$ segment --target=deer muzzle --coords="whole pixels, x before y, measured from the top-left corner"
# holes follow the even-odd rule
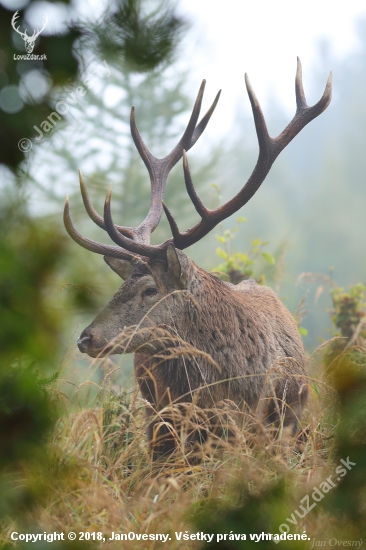
[[[86,328],[82,333],[77,341],[77,343],[79,350],[83,353],[87,353],[89,348],[92,341],[92,336]]]
[[[113,348],[109,344],[108,339],[101,340],[99,333],[95,329],[95,327],[88,326],[81,334],[77,341],[77,345],[80,351],[87,354],[91,357],[95,358],[100,357],[104,357],[110,353]]]

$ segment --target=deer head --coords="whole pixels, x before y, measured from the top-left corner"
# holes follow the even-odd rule
[[[25,42],[25,46],[27,53],[32,53],[35,45],[35,41],[36,41],[38,37],[44,29],[48,21],[48,17],[47,14],[44,14],[44,22],[42,28],[39,30],[34,30],[33,34],[30,38],[27,34],[27,29],[22,33],[15,25],[16,21],[19,16],[19,12],[17,10],[12,18],[11,23],[13,28],[22,38]]]
[[[177,146],[163,160],[154,157],[141,138],[136,125],[134,106],[131,112],[131,132],[136,146],[149,172],[151,184],[151,198],[149,212],[144,221],[135,229],[114,224],[111,213],[111,189],[108,192],[104,207],[104,218],[93,209],[82,176],[79,172],[81,192],[86,210],[93,221],[108,233],[117,246],[105,245],[86,238],[75,229],[70,218],[68,198],[65,203],[64,222],[68,233],[78,244],[91,251],[105,256],[105,261],[125,281],[107,306],[83,332],[78,341],[79,349],[93,357],[105,355],[110,352],[117,353],[139,351],[147,352],[149,347],[153,347],[154,335],[162,328],[170,327],[169,331],[173,334],[172,319],[179,317],[180,299],[185,294],[189,295],[183,308],[190,309],[190,296],[197,296],[199,281],[211,276],[198,268],[182,251],[204,237],[219,223],[237,211],[249,201],[261,185],[278,155],[299,132],[312,120],[323,112],[331,101],[331,74],[328,79],[322,98],[312,108],[307,105],[303,88],[301,65],[298,59],[295,85],[297,109],[292,120],[279,136],[273,138],[269,136],[262,110],[246,75],[245,82],[253,113],[259,147],[259,154],[257,163],[250,177],[238,194],[227,203],[213,210],[207,209],[197,195],[190,174],[186,151],[192,147],[204,130],[217,104],[220,92],[207,113],[197,125],[205,83],[201,85],[187,128]],[[188,194],[201,220],[193,227],[181,233],[174,219],[163,200],[166,182],[169,172],[182,156],[185,182]],[[158,245],[150,245],[150,236],[160,221],[163,208],[171,226],[172,237]]]

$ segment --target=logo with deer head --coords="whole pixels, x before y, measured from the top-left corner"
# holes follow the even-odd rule
[[[20,26],[16,27],[16,22],[19,16],[19,12],[17,10],[12,17],[11,24],[14,30],[21,36],[25,43],[25,48],[28,54],[32,53],[35,45],[35,43],[38,37],[44,29],[47,24],[48,20],[47,14],[44,14],[43,19],[43,25],[41,29],[34,30],[32,36],[27,36],[27,28],[24,32],[20,31],[19,27]]]

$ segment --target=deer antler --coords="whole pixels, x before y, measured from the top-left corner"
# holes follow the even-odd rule
[[[27,29],[25,29],[24,33],[19,30],[19,26],[18,29],[15,25],[17,18],[18,20],[19,15],[19,11],[16,11],[13,16],[11,22],[11,24],[13,28],[17,33],[21,35],[23,39],[28,38],[29,38],[26,33]]]
[[[302,70],[299,58],[297,58],[297,69],[295,83],[297,110],[292,120],[279,136],[273,138],[269,136],[265,120],[260,105],[250,84],[247,74],[245,74],[245,81],[253,113],[259,146],[259,155],[255,168],[244,186],[238,194],[227,203],[213,210],[207,209],[200,200],[195,190],[190,174],[186,152],[183,152],[183,161],[185,182],[188,194],[202,220],[193,227],[181,234],[172,215],[164,203],[163,206],[171,228],[174,245],[180,249],[184,249],[199,241],[219,223],[237,211],[249,201],[263,182],[276,158],[294,137],[312,120],[322,113],[327,107],[331,101],[332,73],[330,73],[322,98],[312,108],[307,105],[302,82]]]
[[[188,125],[182,137],[174,149],[164,158],[158,159],[151,153],[143,141],[136,126],[134,106],[131,111],[131,132],[136,146],[149,172],[151,184],[151,197],[149,211],[144,221],[136,228],[125,227],[114,224],[110,207],[111,191],[108,192],[104,208],[104,217],[100,216],[93,207],[89,198],[81,172],[79,172],[81,192],[86,210],[93,221],[107,232],[118,247],[103,244],[84,238],[74,227],[70,219],[68,198],[65,202],[64,223],[69,234],[77,243],[91,251],[123,259],[131,259],[134,254],[155,258],[164,255],[170,242],[180,249],[184,249],[199,241],[219,223],[237,211],[251,199],[261,185],[278,155],[303,128],[326,109],[331,100],[331,72],[322,97],[312,108],[307,105],[303,88],[301,63],[298,58],[295,85],[297,109],[293,119],[280,135],[274,138],[269,136],[262,110],[246,75],[245,81],[252,108],[259,146],[259,156],[254,170],[242,189],[236,196],[225,204],[213,210],[207,209],[198,197],[191,178],[186,153],[198,139],[204,130],[217,104],[220,95],[220,91],[207,113],[197,125],[205,84],[203,80]],[[163,202],[166,183],[170,171],[182,156],[186,189],[201,219],[195,226],[181,234],[171,213]],[[150,245],[150,236],[160,221],[163,207],[169,222],[173,237],[159,245]]]
[[[35,40],[34,41],[37,39],[40,34],[44,29],[47,24],[48,20],[48,15],[46,14],[44,14],[44,22],[43,27],[39,30],[34,30],[33,34],[31,38]]]
[[[150,245],[150,236],[160,221],[163,208],[163,201],[166,184],[169,173],[182,156],[184,150],[190,149],[200,137],[212,115],[220,96],[219,92],[210,108],[197,125],[205,86],[205,80],[203,80],[187,127],[181,139],[171,152],[164,158],[158,159],[151,153],[142,139],[138,130],[135,119],[135,108],[132,106],[130,122],[132,136],[137,149],[149,172],[151,184],[151,195],[149,211],[144,221],[137,228],[131,228],[115,225],[112,219],[110,207],[111,190],[109,191],[105,202],[104,217],[100,216],[95,210],[89,198],[81,172],[79,171],[80,184],[81,192],[86,210],[91,218],[98,226],[107,231],[112,240],[118,244],[121,248],[103,244],[87,239],[78,232],[73,225],[70,216],[68,198],[66,201],[64,211],[64,224],[69,234],[77,243],[91,251],[123,259],[131,258],[134,253],[152,258],[162,255],[166,250],[169,243],[173,241],[172,238],[160,245]]]

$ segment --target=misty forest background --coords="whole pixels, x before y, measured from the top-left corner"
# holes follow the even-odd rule
[[[364,200],[366,189],[364,184],[365,162],[362,145],[366,110],[363,94],[363,79],[366,56],[365,21],[359,21],[359,49],[341,61],[332,58],[325,43],[319,45],[318,66],[304,68],[304,84],[309,104],[320,98],[329,70],[333,70],[334,93],[330,107],[292,142],[281,155],[255,197],[237,214],[246,217],[247,223],[239,225],[234,246],[235,252],[249,252],[253,238],[269,242],[266,248],[277,257],[275,267],[259,266],[257,271],[266,271],[266,283],[272,285],[293,313],[303,297],[306,313],[301,325],[308,331],[303,341],[310,352],[329,336],[330,320],[326,310],[330,305],[329,290],[332,284],[328,276],[340,287],[365,281],[366,259],[362,237],[365,225]],[[63,234],[62,209],[66,193],[71,195],[72,214],[78,229],[92,238],[106,242],[104,234],[87,218],[80,199],[77,171],[81,167],[95,206],[101,213],[108,184],[113,183],[113,210],[117,223],[133,226],[142,220],[148,210],[150,188],[147,171],[136,151],[129,130],[130,105],[135,105],[138,125],[146,143],[156,156],[164,156],[175,144],[188,119],[200,82],[195,89],[187,89],[184,77],[174,63],[163,69],[141,73],[103,56],[95,57],[87,43],[88,57],[84,74],[93,74],[93,86],[39,144],[34,143],[32,152],[25,155],[16,179],[5,177],[14,193],[14,182],[27,204],[27,210],[32,217],[42,217]],[[253,121],[243,83],[243,101],[237,108],[238,116],[230,134],[217,143],[202,138],[188,155],[195,184],[204,203],[212,207],[231,198],[243,185],[255,165],[257,153],[257,145]],[[108,300],[120,283],[100,258],[83,250],[66,237],[65,252],[68,256],[63,281],[78,284],[93,291],[97,298],[81,323],[85,323]],[[165,198],[182,229],[195,223],[197,216],[185,190],[181,162],[170,175]],[[222,261],[215,253],[218,243],[214,236],[237,225],[234,217],[189,250],[190,257],[207,270],[211,270]],[[51,89],[45,75],[35,69],[27,77],[28,91],[38,103],[48,91],[55,103],[75,92],[76,83]],[[276,136],[290,121],[273,97],[264,111],[270,132]],[[70,299],[69,309],[63,312],[66,330],[62,336],[68,342],[76,328],[75,314],[85,314],[85,307],[74,309],[75,301]],[[152,238],[153,242],[163,242],[171,233],[164,217]],[[207,83],[202,113],[205,113],[216,92]],[[43,120],[54,110],[43,107]],[[110,76],[105,74],[104,58],[112,72]],[[298,277],[304,273],[320,274],[320,277]],[[184,56],[184,41],[176,55]],[[73,287],[68,293],[84,292]]]
[[[0,517],[20,517],[49,493],[55,471],[46,463],[42,483],[28,464],[45,461],[40,443],[60,420],[54,404],[59,399],[64,410],[73,410],[99,392],[98,384],[113,362],[120,391],[131,376],[132,357],[128,356],[92,363],[76,349],[76,338],[121,284],[100,256],[82,249],[67,236],[61,219],[66,193],[70,196],[72,220],[79,231],[93,239],[109,243],[105,233],[91,222],[83,207],[79,191],[77,170],[81,167],[95,208],[101,213],[109,183],[113,184],[112,213],[117,224],[133,226],[141,222],[148,210],[150,191],[148,173],[134,146],[129,129],[130,106],[135,105],[137,125],[146,144],[156,156],[164,156],[174,147],[187,123],[200,83],[189,89],[179,61],[184,57],[184,42],[189,32],[189,23],[168,2],[151,13],[143,10],[148,3],[133,0],[110,3],[104,18],[93,24],[78,20],[60,34],[40,36],[34,53],[47,53],[47,62],[13,62],[13,52],[24,53],[24,41],[9,27],[13,10],[0,6],[0,174],[0,320],[0,432],[2,439],[0,454]],[[330,289],[366,282],[365,225],[366,185],[364,144],[366,140],[366,18],[359,22],[359,48],[340,61],[332,56],[326,43],[319,44],[316,67],[304,67],[304,85],[309,105],[321,97],[329,70],[333,71],[333,99],[328,109],[301,132],[279,157],[263,185],[247,206],[187,251],[191,258],[208,272],[222,264],[223,258],[217,253],[226,231],[237,227],[231,251],[247,254],[261,242],[269,242],[260,249],[274,255],[275,263],[260,255],[252,267],[256,278],[263,276],[301,323],[301,329],[308,354],[333,335]],[[242,103],[237,106],[238,115],[230,133],[216,142],[203,136],[188,154],[193,181],[203,202],[212,208],[232,197],[245,183],[257,160],[257,144],[252,116],[243,81]],[[28,154],[18,150],[18,140],[35,137],[34,125],[39,126],[53,111],[57,102],[70,96],[89,74],[93,84],[78,102]],[[185,190],[181,161],[169,176],[165,200],[182,230],[192,226],[198,218]],[[265,114],[270,134],[277,135],[290,121],[273,97],[266,105]],[[164,217],[152,238],[153,243],[162,242],[171,235]],[[207,83],[201,115],[206,112],[217,92]],[[63,381],[62,392],[47,393],[58,376]],[[16,479],[20,471],[29,481],[21,487]],[[85,392],[76,392],[87,379],[95,385],[85,384]],[[246,216],[246,223],[236,221],[237,216]],[[66,1],[63,10],[71,9]]]

